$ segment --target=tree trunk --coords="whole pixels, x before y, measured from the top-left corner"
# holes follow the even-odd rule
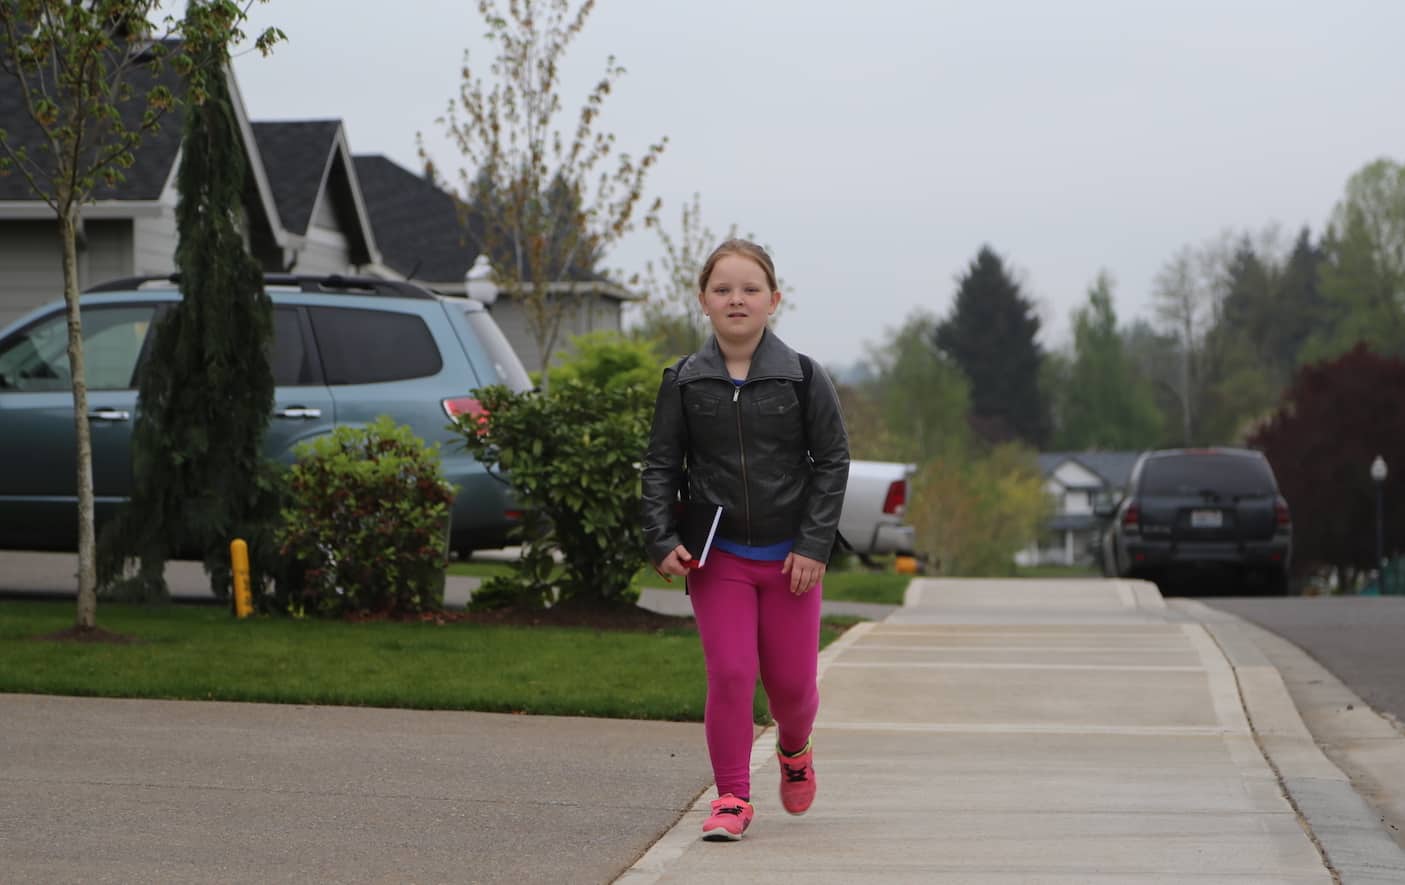
[[[78,204],[70,199],[60,201],[65,210],[58,217],[62,245],[64,290],[67,309],[68,351],[72,382],[76,449],[76,480],[78,511],[78,553],[79,559],[77,608],[75,625],[82,630],[96,627],[96,582],[94,499],[91,442],[83,353],[76,246]]]

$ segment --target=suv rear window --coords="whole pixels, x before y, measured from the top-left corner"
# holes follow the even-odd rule
[[[323,365],[326,383],[330,385],[349,385],[396,381],[435,375],[443,368],[442,359],[431,333],[422,318],[414,314],[351,308],[311,307],[309,311]]]
[[[1147,495],[1176,496],[1197,496],[1208,490],[1223,496],[1261,496],[1275,494],[1276,486],[1270,469],[1265,461],[1257,458],[1234,455],[1205,453],[1168,456],[1149,459],[1144,466],[1140,484],[1140,493]]]
[[[464,311],[467,323],[487,352],[497,374],[497,382],[516,392],[525,392],[533,387],[530,376],[506,337],[497,324],[485,311]]]

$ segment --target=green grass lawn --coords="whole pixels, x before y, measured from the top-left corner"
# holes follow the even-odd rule
[[[877,572],[860,569],[828,571],[824,580],[825,600],[901,605],[904,592],[912,576],[887,571]],[[452,564],[448,567],[448,574],[485,578],[508,573],[511,565],[500,562],[471,561]],[[635,587],[682,591],[682,580],[676,578],[672,584],[667,583],[650,567],[646,566],[639,571],[634,580]]]
[[[881,572],[844,571],[840,572],[827,572],[823,580],[825,600],[881,604],[898,606],[902,605],[905,590],[912,576]],[[683,591],[681,581],[676,579],[673,584],[667,584],[651,570],[648,575],[642,576],[637,582],[640,586],[657,589]]]
[[[0,602],[0,692],[393,707],[691,721],[702,721],[705,683],[700,646],[691,625],[656,633],[606,632],[583,628],[491,626],[467,623],[351,623],[259,617],[238,621],[220,607],[100,605],[99,626],[140,640],[130,644],[54,642],[36,639],[72,625],[73,603],[65,602]],[[833,642],[855,619],[826,619],[821,644]],[[765,698],[757,688],[756,721],[766,722]]]

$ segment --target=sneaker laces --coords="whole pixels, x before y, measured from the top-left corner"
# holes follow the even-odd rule
[[[743,812],[743,807],[739,805],[729,805],[718,808],[714,812],[714,814],[727,814],[740,816]]]
[[[809,765],[803,765],[793,766],[782,762],[782,767],[787,783],[798,783],[808,781],[808,775]]]

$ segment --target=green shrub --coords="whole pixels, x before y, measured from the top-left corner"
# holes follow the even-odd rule
[[[669,363],[662,360],[649,342],[627,338],[616,332],[597,331],[571,338],[571,351],[558,353],[559,363],[550,369],[548,387],[567,380],[574,380],[595,389],[619,389],[639,385],[651,394],[657,389],[663,368]]]
[[[289,578],[275,589],[273,604],[287,611],[337,615],[353,612],[410,612],[442,607],[452,489],[442,478],[436,450],[384,415],[364,428],[338,427],[332,435],[298,446],[299,461],[288,473],[288,498],[278,539],[282,554],[290,559]]]
[[[939,562],[942,575],[967,577],[995,577],[1015,575],[1014,555],[1039,535],[1052,507],[1033,453],[1015,445],[1001,445],[985,455],[967,458],[957,456],[936,458],[924,464],[916,476],[908,515],[917,531],[918,547]]]
[[[510,576],[489,579],[473,596],[474,607],[540,608],[550,603],[586,606],[633,605],[639,591],[630,585],[636,572],[646,564],[640,517],[640,460],[645,449],[652,412],[653,391],[638,383],[600,386],[569,376],[554,379],[548,392],[515,393],[499,386],[480,389],[476,394],[490,416],[486,422],[462,424],[468,448],[485,466],[502,466],[510,479],[517,499],[529,514],[523,557]],[[565,560],[558,571],[551,555],[558,549]]]

